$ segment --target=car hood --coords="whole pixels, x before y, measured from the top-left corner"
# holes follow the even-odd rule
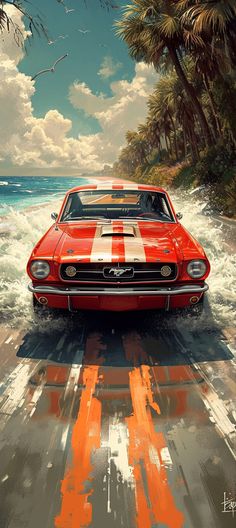
[[[151,221],[129,222],[93,222],[88,222],[69,224],[57,224],[62,235],[56,245],[54,253],[54,260],[60,263],[65,262],[105,262],[154,262],[158,261],[165,262],[177,262],[183,259],[183,255],[176,237],[178,224],[159,223]]]

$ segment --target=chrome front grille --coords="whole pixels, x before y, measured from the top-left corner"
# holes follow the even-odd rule
[[[177,265],[173,263],[154,262],[150,263],[135,262],[125,263],[101,263],[97,262],[93,263],[77,263],[73,262],[71,263],[62,264],[60,268],[60,276],[63,281],[84,282],[92,282],[115,283],[115,284],[135,282],[164,282],[174,281],[177,277]],[[76,271],[73,277],[67,275],[66,270],[69,266],[74,267]],[[163,276],[161,270],[164,266],[168,266],[170,269],[170,274],[167,276]]]

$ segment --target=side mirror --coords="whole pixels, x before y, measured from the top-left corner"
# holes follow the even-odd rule
[[[52,212],[51,214],[51,218],[56,221],[58,217],[58,214],[56,212]]]
[[[183,214],[181,212],[177,212],[179,213],[176,213],[176,216],[178,220],[181,220],[183,218]]]

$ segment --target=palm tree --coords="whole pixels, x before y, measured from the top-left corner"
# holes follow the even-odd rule
[[[135,152],[136,156],[136,157],[141,165],[144,163],[148,164],[147,155],[147,151],[148,147],[146,139],[142,135],[137,132],[132,131],[128,131],[126,134],[126,139],[129,147]]]
[[[183,22],[188,21],[192,26],[194,33],[204,39],[210,36],[212,40],[212,50],[215,45],[216,38],[220,38],[224,43],[225,50],[234,64],[236,64],[236,46],[235,42],[236,36],[236,4],[235,0],[204,0],[178,0],[179,9],[184,10],[183,18]]]
[[[161,60],[169,58],[174,66],[175,70],[198,117],[207,146],[212,144],[212,138],[210,129],[205,115],[200,102],[196,94],[194,87],[188,79],[181,63],[181,55],[184,48],[190,43],[201,43],[201,37],[193,34],[192,29],[186,27],[183,32],[182,13],[177,7],[177,3],[172,0],[153,0],[151,7],[150,0],[132,0],[132,4],[124,8],[122,19],[116,23],[117,27],[117,34],[128,44],[130,56],[139,61],[142,60],[148,64],[153,64],[156,69],[159,67]]]
[[[146,141],[148,153],[151,153],[153,149],[157,149],[156,148],[160,149],[160,128],[159,124],[155,118],[152,122],[152,120],[147,118],[146,122],[144,124],[140,124],[138,127],[138,131],[142,138]]]
[[[176,160],[178,160],[179,156],[178,152],[177,135],[176,109],[178,105],[178,78],[175,72],[173,71],[166,76],[162,76],[158,83],[153,95],[149,99],[148,104],[151,114],[161,121],[163,121],[163,128],[165,135],[169,138],[173,135],[174,148],[175,152]]]
[[[192,28],[193,33],[201,39],[205,46],[204,53],[190,51],[199,56],[196,61],[196,65],[201,72],[202,70],[205,87],[211,102],[212,112],[214,113],[218,131],[221,136],[222,125],[216,115],[223,110],[234,144],[236,144],[236,125],[235,121],[236,109],[235,73],[236,59],[236,4],[235,0],[178,0],[178,5],[183,14],[182,15],[183,24],[188,22]],[[219,96],[217,102],[209,82],[209,78],[214,81],[214,85],[217,89]],[[207,64],[204,67],[204,56]],[[227,105],[224,104],[227,99]]]

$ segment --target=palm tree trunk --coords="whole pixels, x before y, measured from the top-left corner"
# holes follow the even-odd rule
[[[188,129],[188,133],[189,141],[191,152],[193,162],[196,163],[198,162],[200,158],[197,144],[197,140],[195,132],[193,127],[189,127]]]
[[[169,152],[171,158],[173,154],[172,148],[172,144],[171,141],[170,136],[168,133],[166,136],[168,140],[169,144]]]
[[[206,145],[211,146],[213,142],[211,132],[209,127],[204,113],[200,103],[197,97],[194,86],[189,82],[183,70],[180,62],[175,48],[170,45],[167,45],[170,56],[175,68],[177,74],[180,79],[187,94],[191,100],[199,119]]]
[[[187,143],[186,132],[184,126],[183,127],[183,135],[184,151],[184,156],[186,160],[187,154]]]
[[[164,136],[166,148],[168,155],[170,154],[169,149],[167,138],[166,132],[164,130]]]
[[[168,112],[169,117],[173,128],[174,138],[174,146],[175,150],[176,160],[178,160],[178,148],[177,143],[176,128],[173,118],[171,114],[171,112]]]
[[[213,117],[216,127],[216,129],[220,138],[223,138],[220,121],[218,117],[215,103],[211,88],[210,87],[209,81],[206,74],[204,74],[203,79],[204,85],[210,101],[210,104]]]

